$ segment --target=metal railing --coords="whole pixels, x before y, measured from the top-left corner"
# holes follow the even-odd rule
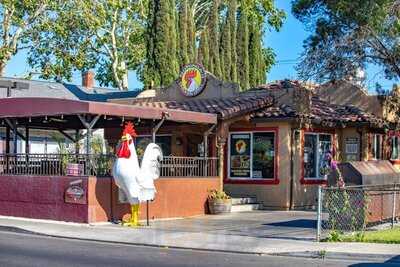
[[[115,160],[115,155],[100,155],[94,154],[90,155],[84,154],[0,154],[0,175],[34,175],[43,176],[66,175],[67,164],[72,163],[79,164],[83,170],[83,175],[104,176],[111,176],[112,167]],[[160,177],[210,177],[218,175],[218,158],[188,157],[179,157],[169,156],[164,158],[160,165]]]
[[[399,203],[400,197],[400,184],[388,184],[390,185],[356,186],[347,186],[342,188],[334,187],[319,187],[318,194],[317,227],[316,240],[337,238],[340,236],[352,234],[362,234],[363,232],[372,228],[380,227],[385,224],[389,224],[389,226],[394,227],[400,217],[400,207]]]

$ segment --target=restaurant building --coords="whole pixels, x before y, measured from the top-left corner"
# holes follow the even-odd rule
[[[311,90],[298,81],[283,80],[241,92],[236,84],[228,83],[219,80],[209,73],[202,73],[204,84],[194,94],[184,87],[185,70],[177,82],[167,88],[146,91],[134,98],[116,99],[110,101],[117,103],[142,107],[156,107],[216,114],[218,119],[217,127],[208,130],[195,127],[183,127],[173,131],[166,129],[159,132],[171,137],[171,146],[174,153],[183,153],[200,156],[204,154],[203,136],[209,136],[206,148],[208,154],[219,157],[220,176],[226,192],[235,197],[244,197],[253,196],[267,209],[301,209],[314,208],[316,201],[316,192],[318,185],[326,185],[329,172],[329,154],[340,161],[354,161],[384,158],[388,152],[382,144],[389,125],[384,119],[353,106],[333,104],[321,99]],[[117,135],[110,133],[106,137],[116,141]]]
[[[146,205],[141,206],[141,218],[158,219],[199,215],[207,212],[206,200],[209,189],[223,189],[233,197],[256,197],[262,208],[284,210],[314,208],[316,201],[317,186],[327,184],[329,169],[329,155],[342,161],[367,160],[384,158],[395,153],[385,143],[390,125],[382,118],[355,106],[335,104],[324,99],[298,81],[283,80],[242,91],[237,84],[221,81],[197,65],[193,64],[184,67],[177,81],[168,87],[132,93],[105,93],[98,95],[84,94],[84,99],[74,99],[39,97],[9,97],[0,99],[0,123],[5,129],[5,151],[0,156],[0,179],[3,185],[0,189],[0,215],[6,215],[80,222],[93,222],[119,220],[129,212],[129,205],[123,202],[111,176],[113,153],[120,139],[122,126],[125,121],[133,121],[138,135],[136,143],[139,156],[146,144],[154,140],[161,145],[165,158],[161,165],[161,178],[156,181],[157,195],[146,211]],[[36,130],[62,131],[74,144],[80,141],[71,133],[85,131],[86,150],[68,154],[30,154],[30,134]],[[104,136],[109,147],[109,155],[94,155],[90,148],[92,133],[97,129],[104,129]],[[26,140],[24,153],[12,153],[10,143],[20,137]],[[78,175],[67,175],[67,164],[76,164],[80,166]]]

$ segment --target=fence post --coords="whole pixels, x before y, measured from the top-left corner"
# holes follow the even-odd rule
[[[318,186],[318,198],[317,215],[317,226],[316,241],[319,242],[320,240],[321,234],[322,216],[322,185]]]
[[[395,221],[396,215],[396,194],[397,186],[395,183],[393,194],[392,212],[392,228],[394,228]]]

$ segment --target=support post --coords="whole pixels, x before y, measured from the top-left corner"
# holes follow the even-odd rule
[[[168,113],[163,113],[162,116],[162,118],[156,125],[152,130],[152,142],[155,143],[156,143],[156,134],[160,127],[161,127],[165,120],[168,115]],[[148,227],[149,225],[149,202],[147,199],[146,204],[146,223]]]
[[[26,169],[29,173],[29,156],[30,152],[29,137],[29,128],[26,124],[25,129],[25,152],[26,160],[25,158],[26,162]]]
[[[317,216],[317,226],[316,241],[319,242],[320,240],[321,234],[322,218],[322,186],[318,186],[318,199]]]
[[[75,136],[75,151],[76,155],[78,155],[80,151],[79,150],[79,129],[76,129]]]
[[[391,227],[393,230],[395,222],[396,218],[396,203],[397,185],[395,184],[393,193],[392,210],[392,223]]]
[[[218,147],[219,153],[218,151],[219,157],[219,172],[220,184],[220,188],[221,192],[223,190],[224,174],[224,167],[225,169],[224,163],[225,159],[224,159],[226,140],[226,138],[224,138],[220,137],[218,141]]]
[[[99,119],[100,117],[100,115],[95,116],[91,121],[87,121],[85,116],[79,115],[78,113],[78,117],[87,131],[86,142],[86,157],[87,155],[86,162],[86,175],[89,175],[90,171],[90,167],[89,165],[90,161],[89,156],[91,152],[91,145],[90,145],[92,130],[95,125]]]
[[[204,176],[208,176],[208,159],[207,161],[208,155],[208,137],[212,132],[215,129],[216,125],[214,124],[205,132],[203,136],[204,150]]]
[[[28,154],[30,153],[30,146],[29,141],[30,137],[29,132],[29,128],[27,125],[25,128],[25,153]]]
[[[10,127],[8,126],[6,126],[6,145],[5,149],[6,155],[6,170],[7,172],[5,173],[8,173],[9,169],[9,162],[10,146]]]
[[[14,120],[13,127],[13,153],[16,154],[17,154],[18,150],[17,148],[18,142],[18,130],[15,122]]]

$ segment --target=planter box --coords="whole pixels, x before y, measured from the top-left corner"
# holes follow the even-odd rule
[[[210,213],[212,214],[231,213],[232,201],[231,199],[218,199],[212,200],[208,199],[208,205]]]

